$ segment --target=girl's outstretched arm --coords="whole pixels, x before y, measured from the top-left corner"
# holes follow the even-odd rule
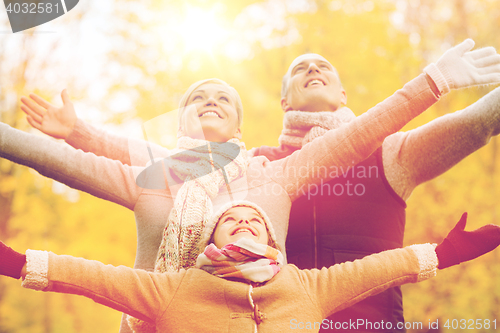
[[[24,287],[37,290],[79,295],[92,299],[96,302],[146,321],[153,323],[161,316],[175,293],[184,276],[185,272],[166,274],[153,273],[137,269],[133,269],[123,266],[116,267],[109,265],[105,265],[97,261],[87,260],[70,256],[59,256],[49,252],[28,250],[25,255],[17,252],[0,241],[0,275],[8,276],[18,279],[22,277]]]
[[[442,269],[471,260],[491,251],[500,245],[500,227],[496,225],[487,225],[470,232],[464,230],[466,224],[467,214],[463,214],[461,219],[440,244],[435,247],[430,244],[414,245],[400,249],[391,250],[368,256],[359,260],[339,264],[319,270],[305,270],[301,272],[303,284],[324,312],[325,318],[368,297],[379,293],[391,287],[408,283],[420,282],[436,275],[437,269]]]

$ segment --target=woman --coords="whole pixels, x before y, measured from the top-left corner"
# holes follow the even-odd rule
[[[25,256],[0,243],[0,274],[16,278],[23,277],[23,286],[32,289],[82,295],[102,304],[154,324],[156,332],[285,332],[306,324],[314,332],[328,324],[324,318],[363,299],[396,285],[422,281],[436,275],[436,267],[441,269],[475,258],[496,248],[500,243],[500,227],[493,225],[485,226],[473,232],[465,232],[466,214],[438,247],[430,244],[416,245],[369,256],[362,259],[317,270],[299,270],[295,265],[283,265],[283,256],[275,247],[276,240],[271,221],[264,211],[252,202],[242,201],[228,204],[210,219],[201,242],[207,247],[199,256],[195,268],[172,273],[153,273],[121,266],[115,267],[88,260],[39,251],[28,250]]]

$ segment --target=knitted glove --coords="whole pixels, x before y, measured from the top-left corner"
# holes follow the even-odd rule
[[[460,220],[443,241],[435,249],[439,262],[438,268],[443,269],[476,258],[493,250],[500,244],[500,226],[489,224],[471,232],[464,231],[466,225],[467,213],[464,213]]]
[[[0,241],[0,275],[3,275],[18,279],[21,277],[21,272],[23,267],[26,262],[26,255],[17,252]]]
[[[464,42],[446,51],[439,59],[436,64],[431,64],[424,69],[424,72],[430,76],[434,81],[442,94],[448,93],[450,89],[458,89],[477,85],[486,84],[500,83],[500,56],[493,47],[488,47],[472,51],[469,51],[476,45],[472,39],[466,39]]]

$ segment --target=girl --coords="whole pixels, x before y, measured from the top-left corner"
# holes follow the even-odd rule
[[[437,246],[427,244],[386,251],[362,259],[317,270],[299,270],[295,265],[283,265],[283,255],[275,247],[277,241],[271,221],[263,209],[251,202],[241,201],[227,204],[208,221],[201,243],[209,246],[197,257],[196,267],[171,273],[153,273],[121,266],[116,267],[69,256],[58,256],[52,253],[28,250],[24,256],[0,243],[0,274],[16,278],[23,277],[23,286],[31,289],[81,295],[107,306],[129,314],[153,324],[157,332],[287,332],[302,326],[313,332],[329,324],[324,318],[365,298],[397,285],[425,280],[435,275],[437,267],[441,269],[475,258],[496,248],[500,243],[500,226],[488,225],[472,232],[465,232],[466,213],[442,243]],[[399,323],[384,323],[393,326]]]

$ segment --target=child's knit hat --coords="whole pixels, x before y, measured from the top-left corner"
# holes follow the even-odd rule
[[[203,231],[202,236],[200,240],[200,248],[203,249],[210,244],[213,234],[221,217],[225,213],[230,209],[234,207],[246,207],[253,208],[262,218],[265,223],[269,238],[269,246],[277,248],[277,242],[275,232],[270,219],[263,209],[256,204],[252,202],[244,200],[239,200],[235,201],[232,201],[220,207],[220,209],[214,214],[212,216],[206,225]]]

